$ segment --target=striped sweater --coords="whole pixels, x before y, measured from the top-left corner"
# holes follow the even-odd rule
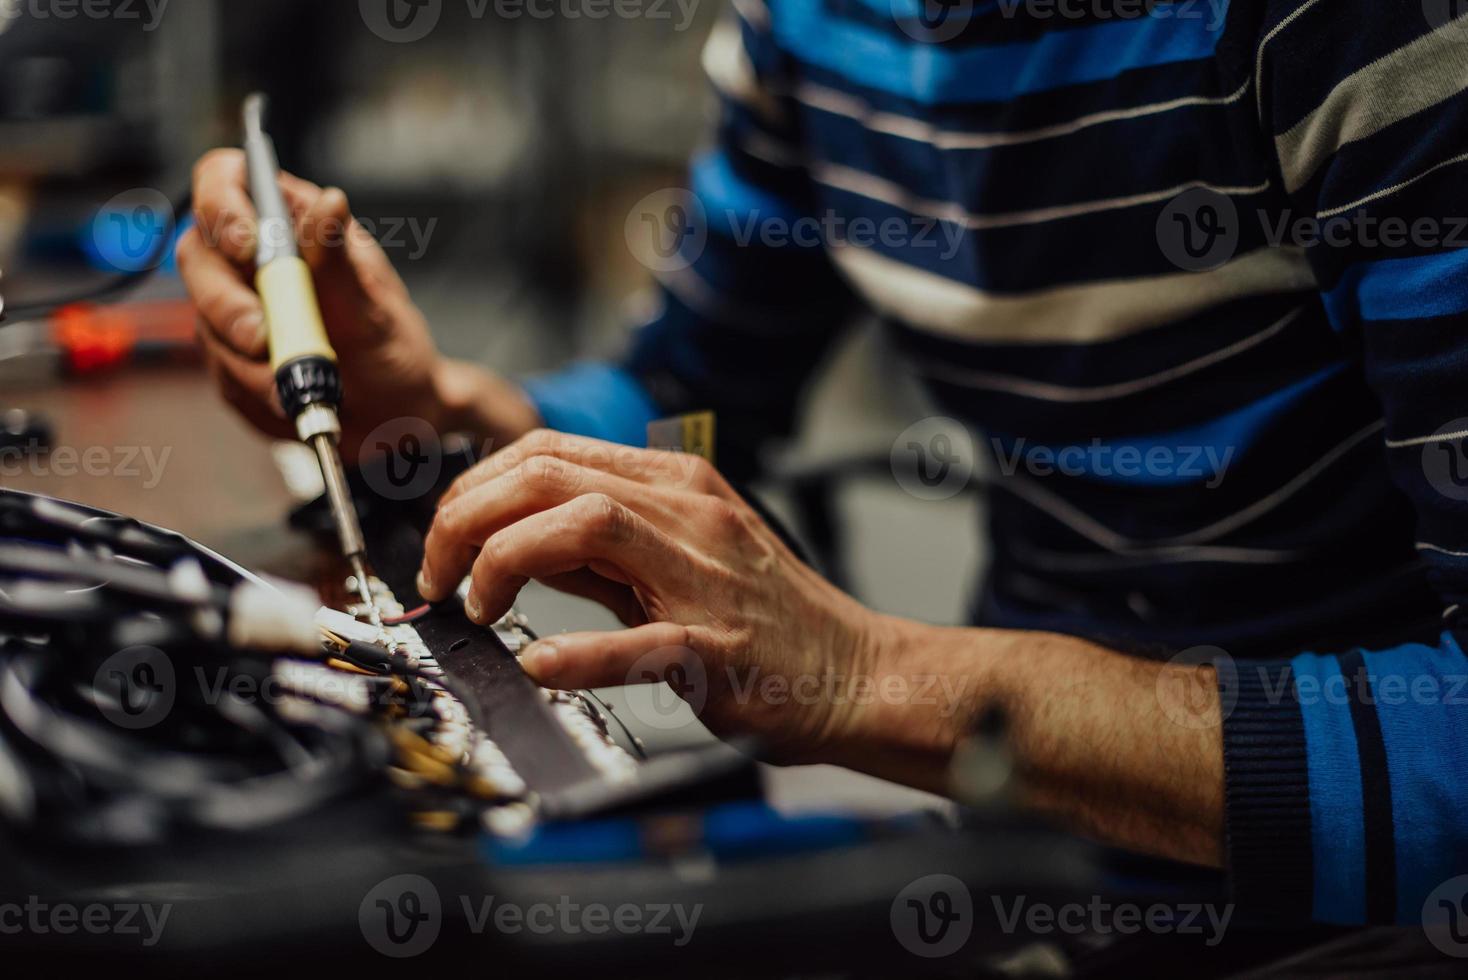
[[[952,0],[736,0],[704,54],[722,109],[715,144],[692,163],[690,197],[661,216],[681,222],[676,247],[659,253],[662,306],[618,365],[583,364],[527,385],[549,425],[634,443],[651,417],[701,407],[719,411],[722,459],[738,465],[792,425],[802,386],[855,311],[872,311],[943,412],[972,429],[1000,464],[988,518],[995,557],[974,613],[982,625],[1064,631],[1139,650],[1219,646],[1235,659],[1219,675],[1224,699],[1229,873],[1242,913],[1338,923],[1419,921],[1433,888],[1468,869],[1468,668],[1462,648],[1468,564],[1468,21],[1449,0]]]

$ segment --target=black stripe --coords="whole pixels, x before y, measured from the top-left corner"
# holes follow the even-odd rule
[[[1385,745],[1363,652],[1358,648],[1340,656],[1341,670],[1345,677],[1350,698],[1350,709],[1356,736],[1361,774],[1365,846],[1366,910],[1368,921],[1387,922],[1396,920],[1396,871],[1393,815]]]

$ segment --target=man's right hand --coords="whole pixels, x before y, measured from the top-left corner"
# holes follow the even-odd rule
[[[362,440],[379,424],[398,417],[423,418],[439,432],[466,431],[503,445],[540,424],[537,411],[518,387],[476,366],[442,357],[434,345],[425,321],[380,245],[352,217],[345,194],[283,173],[280,183],[294,218],[302,256],[312,270],[326,328],[339,360],[345,394],[341,413],[344,452],[349,460],[358,458]],[[182,277],[199,313],[199,336],[207,362],[224,398],[258,429],[270,436],[292,438],[295,431],[280,406],[271,369],[262,304],[254,289],[257,218],[247,192],[246,160],[240,150],[215,150],[203,157],[195,168],[193,194],[196,225],[179,240],[178,261]]]

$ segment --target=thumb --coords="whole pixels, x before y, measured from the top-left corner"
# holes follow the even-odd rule
[[[653,683],[666,680],[676,689],[705,676],[703,665],[689,645],[688,628],[671,622],[656,622],[621,631],[573,633],[538,640],[525,650],[521,658],[522,667],[538,683],[546,687],[565,690]]]

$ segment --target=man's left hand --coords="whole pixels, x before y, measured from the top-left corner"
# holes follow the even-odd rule
[[[754,696],[763,678],[774,677],[784,686],[803,678],[874,676],[896,623],[858,604],[800,561],[708,462],[690,454],[645,450],[538,430],[484,461],[461,477],[443,497],[426,542],[419,589],[430,602],[447,598],[472,568],[466,613],[477,624],[493,623],[508,611],[521,588],[533,579],[606,606],[631,628],[622,631],[558,635],[533,644],[522,657],[524,669],[543,685],[565,689],[621,685],[678,676],[694,686],[700,719],[718,734],[753,733],[780,759],[815,759],[851,733],[859,707],[841,698],[773,699]]]

